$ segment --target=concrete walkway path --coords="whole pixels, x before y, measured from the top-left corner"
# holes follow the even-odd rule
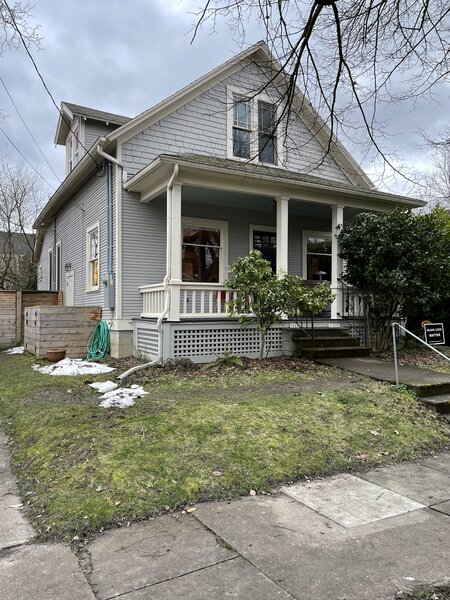
[[[0,599],[5,600],[108,600],[114,598],[126,600],[221,600],[225,598],[265,600],[394,600],[396,593],[422,583],[450,583],[450,454],[378,469],[357,475],[346,474],[287,486],[274,495],[251,496],[235,501],[200,504],[194,512],[160,517],[128,527],[112,529],[96,537],[78,557],[62,544],[33,544],[32,532],[23,517],[8,469],[5,440],[0,439],[1,474],[6,485],[0,516]]]
[[[361,357],[348,357],[346,358],[340,358],[320,359],[320,363],[346,370],[355,373],[391,383],[396,383],[395,376],[394,363],[373,358]],[[418,387],[450,384],[450,375],[422,368],[399,365],[399,377],[400,383],[414,387]]]

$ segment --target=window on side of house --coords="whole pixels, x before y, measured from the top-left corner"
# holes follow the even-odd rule
[[[61,290],[62,270],[62,263],[61,246],[61,242],[57,242],[59,243],[56,246],[56,255],[55,276],[55,280],[56,290]]]
[[[227,224],[223,222],[195,219],[183,218],[182,233],[182,280],[186,282],[221,283],[224,277],[224,263],[227,244]]]
[[[53,249],[48,250],[48,289],[51,290],[53,289],[54,274],[53,276],[54,270]]]
[[[95,291],[99,289],[99,225],[98,223],[87,230],[87,238],[86,242],[87,254],[87,291]]]
[[[306,241],[306,272],[308,280],[322,280],[331,281],[331,249],[332,245],[331,234],[329,236],[317,234],[317,235],[308,234]]]

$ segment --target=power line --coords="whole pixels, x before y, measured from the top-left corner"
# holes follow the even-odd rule
[[[52,166],[44,154],[39,145],[28,126],[21,114],[8,89],[2,77],[0,75],[0,80],[6,92],[18,115],[37,148],[43,158],[58,181],[61,183],[60,179],[54,170]]]
[[[39,177],[51,188],[52,188],[51,184],[47,181],[43,175],[35,168],[21,151],[0,126],[0,130],[9,142],[26,162]]]
[[[90,152],[81,141],[76,133],[71,127],[70,123],[67,119],[62,110],[58,106],[45,81],[30,51],[16,22],[14,14],[6,0],[2,0],[8,11],[11,17],[12,23],[14,28],[21,40],[25,50],[29,57],[47,93],[62,119],[82,147],[94,162],[98,168],[100,165]]]

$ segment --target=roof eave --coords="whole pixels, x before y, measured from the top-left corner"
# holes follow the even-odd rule
[[[158,157],[124,184],[124,189],[131,192],[141,192],[150,186],[153,180],[160,179],[163,171],[166,176],[171,173],[175,164],[181,169],[195,170],[199,172],[227,175],[231,177],[244,178],[274,182],[274,173],[266,174],[248,172],[244,173],[238,168],[234,169],[230,166],[224,167],[193,162],[180,157],[167,155]],[[331,194],[336,198],[349,198],[371,203],[395,204],[407,208],[418,208],[427,205],[424,201],[394,194],[359,188],[345,188],[338,186],[296,180],[283,177],[276,182],[288,188],[292,188]],[[182,174],[181,170],[179,177],[182,182]]]

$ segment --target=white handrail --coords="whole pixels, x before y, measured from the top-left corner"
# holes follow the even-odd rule
[[[435,348],[417,336],[407,329],[396,322],[391,322],[393,342],[394,360],[395,373],[396,381],[396,385],[399,386],[398,360],[397,353],[397,348],[395,332],[395,327],[397,327],[406,333],[410,335],[418,341],[446,360],[450,362],[450,358],[444,354],[440,352]]]

